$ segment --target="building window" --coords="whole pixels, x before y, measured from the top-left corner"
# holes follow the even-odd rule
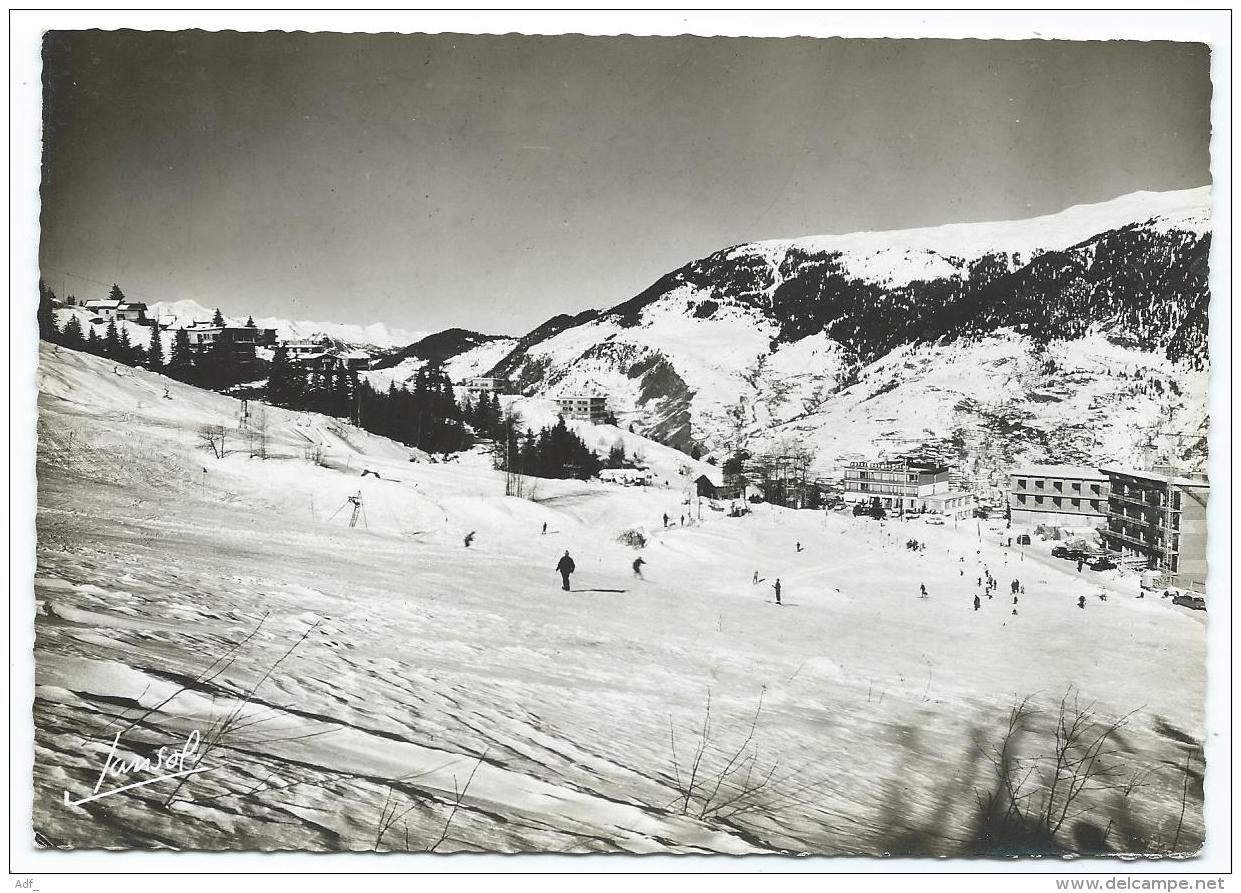
[[[1044,501],[1044,497],[1042,496],[1036,496],[1035,499],[1035,503],[1041,505]]]
[[[1057,491],[1061,491],[1063,488],[1063,481],[1054,481],[1053,486]]]
[[[1076,498],[1071,498],[1071,505],[1074,507],[1080,507],[1080,499]]]
[[[1027,479],[1018,479],[1017,484],[1018,488],[1024,489],[1027,488]]]
[[[1041,480],[1035,480],[1035,489],[1044,489],[1045,485],[1045,481]]]
[[[1055,506],[1060,507],[1062,503],[1062,498],[1058,496],[1053,498],[1053,503]]]
[[[1017,501],[1022,504],[1025,504],[1027,500],[1027,496],[1024,494],[1017,494]]]
[[[1081,482],[1073,482],[1071,486],[1073,492],[1081,492]]]
[[[1090,500],[1090,505],[1093,510],[1098,511],[1099,509],[1099,500]]]

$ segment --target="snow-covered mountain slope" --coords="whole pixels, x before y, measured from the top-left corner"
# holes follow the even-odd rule
[[[386,350],[398,348],[421,338],[423,333],[390,327],[380,322],[368,324],[321,322],[294,320],[272,317],[253,317],[258,327],[275,329],[282,340],[297,340],[322,335],[347,345],[361,347],[374,347]],[[213,317],[214,309],[204,307],[191,299],[172,302],[157,302],[148,306],[149,315],[169,315],[176,318],[175,328],[196,321],[209,322]],[[247,318],[226,316],[229,325],[243,325]]]
[[[622,423],[681,447],[695,442],[717,452],[740,440],[761,447],[773,427],[792,425],[828,452],[875,452],[870,426],[859,423],[873,410],[890,404],[899,428],[922,427],[925,439],[948,438],[995,415],[1018,418],[1033,430],[1095,429],[1100,407],[1106,406],[1114,429],[1080,443],[1035,436],[1014,448],[1032,459],[1129,458],[1146,443],[1160,418],[1172,429],[1195,432],[1204,417],[1209,189],[1139,194],[1029,220],[763,242],[729,248],[669,273],[633,299],[606,310],[555,318],[526,336],[495,368],[528,395],[607,394]],[[1136,374],[1153,374],[1164,381],[1154,421],[1144,404],[1125,400]],[[1049,368],[1038,386],[1019,393],[1010,382],[1012,365],[1043,367],[1061,352],[1065,367]],[[887,400],[858,409],[857,394],[882,369]],[[958,370],[952,378],[905,359],[910,352]],[[1082,399],[1043,399],[1038,387],[1066,385]],[[950,406],[942,410],[921,405],[930,387]],[[1092,380],[1073,383],[1058,376],[1081,373]],[[1010,355],[1005,365],[994,365],[996,351]],[[920,384],[924,374],[941,379],[936,385]]]
[[[477,452],[448,463],[409,462],[409,449],[325,416],[266,407],[267,459],[253,455],[259,415],[239,431],[241,401],[45,343],[40,348],[34,651],[33,829],[53,846],[249,850],[880,854],[969,855],[979,843],[977,801],[995,787],[995,769],[980,753],[1000,744],[1012,705],[1029,694],[1034,709],[1019,741],[1023,758],[1054,753],[1057,704],[1070,690],[1104,722],[1126,716],[1121,768],[1186,767],[1203,777],[1205,616],[1157,598],[1139,599],[1135,575],[1076,570],[1039,541],[1019,552],[1000,545],[1002,528],[907,523],[908,534],[851,515],[761,507],[738,519],[692,498],[676,450],[645,445],[670,486],[626,487],[598,482],[528,480],[528,500],[504,496],[504,476]],[[1087,788],[1070,839],[1087,822],[1116,849],[1195,850],[1203,839],[1202,788],[1172,769],[1145,775],[1130,798]],[[163,780],[74,808],[64,803],[91,795],[115,734],[120,760],[179,746],[193,730],[220,737],[182,788]],[[1026,585],[1018,617],[1003,597],[970,611],[971,577],[988,569]],[[577,561],[571,592],[563,592],[553,567],[566,549]],[[201,439],[204,426],[221,426],[228,436],[221,459]],[[677,806],[692,764],[702,769],[688,808]],[[644,526],[648,543],[639,553],[617,537]],[[590,437],[626,436],[631,453],[644,443],[626,432],[601,428]],[[741,810],[705,809],[702,796],[745,805]],[[782,578],[784,606],[771,604],[774,577]],[[350,497],[360,495],[364,509],[352,528]],[[928,544],[923,554],[904,548],[909,534]],[[521,398],[525,413],[539,422],[533,398]],[[390,810],[402,818],[385,832],[382,816]]]
[[[375,388],[385,388],[394,381],[398,387],[411,382],[418,370],[433,365],[441,366],[454,383],[461,383],[469,378],[483,375],[513,350],[517,343],[517,339],[501,336],[487,335],[460,329],[451,329],[429,335],[376,362],[371,370],[364,375]]]

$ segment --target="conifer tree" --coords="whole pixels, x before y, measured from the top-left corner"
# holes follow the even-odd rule
[[[61,335],[61,343],[72,349],[81,350],[84,345],[83,334],[81,324],[76,314],[73,314],[68,320]]]
[[[55,317],[54,309],[55,293],[40,279],[39,284],[39,302],[37,312],[37,322],[40,339],[52,342],[60,340]]]
[[[147,352],[147,367],[153,370],[160,370],[164,367],[163,352],[159,326],[156,324],[151,327],[151,336]]]
[[[122,363],[129,365],[135,364],[136,357],[134,347],[131,342],[128,327],[123,326],[119,328],[119,336],[116,350],[116,354],[114,358]]]
[[[168,375],[182,381],[192,381],[194,377],[194,358],[187,331],[183,328],[179,328],[175,334],[168,366]]]
[[[112,360],[120,360],[120,342],[115,319],[110,319],[105,334],[102,347],[103,351],[102,355],[106,358]]]

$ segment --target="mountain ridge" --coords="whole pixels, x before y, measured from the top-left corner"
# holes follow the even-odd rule
[[[524,397],[543,398],[574,392],[606,393],[624,423],[674,444],[718,451],[742,437],[764,439],[797,420],[802,434],[831,445],[812,424],[889,357],[911,349],[948,350],[954,361],[999,338],[1028,359],[1045,355],[1058,344],[1089,343],[1113,365],[1094,370],[1099,375],[1148,367],[1168,380],[1205,381],[1208,301],[1209,187],[1169,193],[1139,193],[1034,219],[759,242],[730,246],[672,270],[632,297],[606,309],[554,316],[521,338],[489,372],[510,378]],[[963,410],[939,418],[927,437],[946,439],[971,415]],[[1003,389],[999,382],[979,382],[955,401],[967,407]],[[1055,453],[1056,439],[1035,440],[1031,452]],[[909,383],[897,377],[883,384],[895,396]],[[1100,401],[1128,386],[1111,378]],[[1047,408],[1033,408],[1032,421],[1053,415]],[[1115,437],[1112,452],[1134,449]]]

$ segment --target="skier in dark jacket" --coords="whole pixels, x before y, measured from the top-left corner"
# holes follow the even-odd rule
[[[562,587],[564,591],[570,591],[570,576],[575,570],[575,564],[567,549],[555,568],[562,575]]]
[[[773,587],[775,594],[775,603],[778,605],[782,605],[781,596],[782,588],[780,579],[778,577]]]
[[[975,595],[973,600],[974,610],[977,611],[979,610],[981,605],[981,600],[979,595]]]
[[[645,562],[643,558],[639,556],[639,557],[635,559],[632,565],[634,574],[637,578],[643,578],[641,567]]]

